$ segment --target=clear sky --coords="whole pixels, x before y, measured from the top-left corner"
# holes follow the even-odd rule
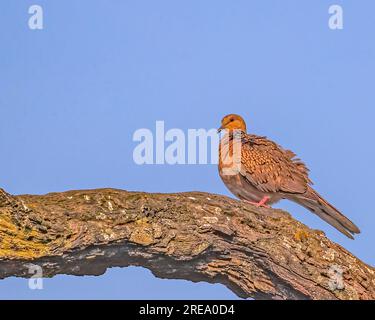
[[[132,140],[132,133],[139,128],[154,128],[156,120],[164,120],[167,128],[215,128],[226,113],[239,113],[247,120],[249,132],[265,135],[297,153],[309,166],[316,189],[355,222],[363,232],[353,242],[301,207],[283,201],[277,206],[288,210],[303,223],[326,232],[329,237],[369,264],[374,265],[375,217],[372,203],[375,175],[374,171],[375,65],[375,2],[371,0],[354,1],[298,0],[179,1],[169,0],[120,1],[76,0],[53,1],[41,0],[2,0],[0,6],[0,186],[12,194],[37,194],[74,189],[107,187],[154,192],[172,192],[197,190],[230,195],[218,176],[215,165],[160,165],[138,166],[133,162],[132,153],[136,144]],[[0,281],[0,298],[236,298],[225,286],[154,278],[148,270],[132,267],[124,269],[114,268],[101,277],[58,276],[44,281],[44,290],[30,290],[25,279],[10,278]],[[344,30],[331,30],[328,26],[328,7],[333,4],[341,4],[344,11]],[[44,8],[44,30],[28,29],[28,7],[37,3]]]

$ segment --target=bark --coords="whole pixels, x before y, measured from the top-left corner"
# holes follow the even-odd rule
[[[58,274],[83,275],[101,275],[110,267],[142,266],[151,270],[156,277],[223,284],[240,297],[260,299],[375,299],[375,277],[374,268],[365,264],[342,247],[326,238],[323,232],[310,229],[290,216],[287,212],[276,209],[259,208],[227,197],[199,192],[172,194],[154,194],[108,189],[71,191],[44,195],[29,195],[11,196],[0,188],[0,279],[12,276],[30,277],[29,266],[35,264],[42,267],[44,277],[51,277]]]

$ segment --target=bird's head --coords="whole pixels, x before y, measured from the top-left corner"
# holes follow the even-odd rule
[[[242,117],[238,115],[234,114],[229,114],[224,117],[221,122],[221,126],[218,130],[219,133],[222,130],[229,130],[227,131],[240,130],[246,132],[246,124]]]

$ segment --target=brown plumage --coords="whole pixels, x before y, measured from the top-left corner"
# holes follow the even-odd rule
[[[353,239],[353,234],[360,233],[359,228],[324,199],[311,187],[312,183],[308,176],[309,170],[305,165],[292,151],[283,149],[282,147],[266,138],[246,133],[246,125],[243,119],[238,115],[230,114],[223,118],[220,130],[224,129],[227,131],[220,141],[219,160],[219,173],[224,183],[233,194],[241,199],[258,205],[271,204],[283,199],[288,199],[303,206],[330,224],[349,238]],[[240,157],[236,157],[236,150],[241,150],[237,153]]]

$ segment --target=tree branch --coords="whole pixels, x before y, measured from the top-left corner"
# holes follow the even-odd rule
[[[58,274],[87,275],[99,275],[104,273],[108,267],[134,265],[149,268],[156,277],[224,284],[240,297],[262,299],[375,299],[375,270],[355,257],[345,249],[326,238],[323,232],[310,229],[282,210],[259,208],[222,196],[198,192],[174,194],[153,194],[107,189],[72,191],[37,196],[33,195],[11,196],[0,188],[0,278],[14,276],[29,277],[28,268],[30,262],[43,267],[43,275],[48,277]]]

